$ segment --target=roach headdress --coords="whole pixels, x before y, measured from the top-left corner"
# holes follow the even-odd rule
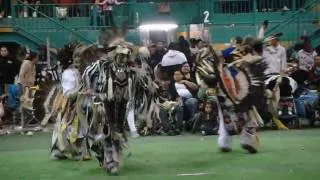
[[[78,42],[74,42],[72,43],[66,44],[63,48],[58,51],[58,59],[61,64],[63,69],[64,69],[68,68],[72,63],[73,65],[73,54],[76,47],[79,43]]]

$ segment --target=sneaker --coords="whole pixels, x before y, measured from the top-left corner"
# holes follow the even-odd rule
[[[206,134],[206,132],[205,131],[201,131],[202,136],[205,136]]]
[[[51,156],[54,158],[52,159],[58,160],[67,159],[67,157],[61,153],[61,152],[57,150],[53,150]]]
[[[131,136],[134,138],[138,138],[140,135],[136,132],[138,131],[133,131],[135,132],[131,132]]]
[[[16,130],[22,130],[24,128],[21,126],[14,126],[13,129]]]

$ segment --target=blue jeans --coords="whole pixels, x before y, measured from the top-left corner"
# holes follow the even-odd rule
[[[198,106],[198,102],[196,98],[187,98],[189,99],[184,99],[183,101],[185,113],[186,117],[184,118],[187,122],[188,121],[193,118],[193,117],[197,111]]]

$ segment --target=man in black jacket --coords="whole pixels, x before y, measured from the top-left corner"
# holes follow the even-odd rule
[[[8,49],[5,47],[1,47],[0,50],[0,93],[2,94],[6,94],[8,89],[7,90],[8,85],[13,84],[14,84],[15,78],[15,76],[19,73],[20,67],[20,63],[11,56],[10,55]]]

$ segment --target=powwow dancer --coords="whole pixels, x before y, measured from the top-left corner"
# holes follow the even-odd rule
[[[56,120],[56,125],[53,133],[52,142],[51,148],[52,156],[57,159],[64,159],[70,157],[72,157],[78,160],[86,160],[90,159],[90,153],[87,146],[87,139],[86,139],[88,128],[88,124],[85,118],[82,118],[83,110],[82,111],[83,100],[78,93],[81,87],[80,79],[80,75],[79,68],[81,63],[81,59],[73,57],[74,53],[70,53],[67,57],[60,59],[64,70],[62,76],[61,84],[63,93],[62,99],[55,102],[59,104],[58,114]],[[59,53],[64,53],[69,49],[64,49]],[[78,50],[82,46],[76,46]]]
[[[242,147],[252,153],[256,153],[258,146],[258,138],[256,133],[256,129],[264,124],[257,110],[263,102],[264,88],[264,72],[266,65],[261,60],[262,43],[258,42],[252,42],[249,44],[244,44],[232,53],[235,61],[229,64],[221,62],[220,58],[215,55],[214,51],[211,51],[211,56],[204,58],[197,62],[201,64],[196,73],[198,81],[200,80],[200,84],[207,89],[207,93],[204,94],[209,98],[213,96],[216,100],[219,117],[219,133],[218,143],[219,147],[223,152],[227,152],[231,151],[231,134],[235,129],[240,135],[240,142]],[[218,81],[218,91],[212,91]]]
[[[132,56],[131,53],[130,44],[122,40],[118,40],[110,45],[110,48],[106,49],[107,55],[105,59],[102,58],[90,66],[86,68],[82,78],[83,78],[84,86],[86,90],[85,92],[92,96],[90,104],[91,106],[88,115],[89,124],[88,137],[90,147],[95,153],[101,167],[102,165],[106,171],[112,175],[118,174],[123,150],[127,145],[127,138],[125,134],[125,125],[128,114],[131,114],[128,119],[128,123],[131,133],[136,132],[135,125],[131,116],[134,109],[134,101],[137,101],[135,95],[137,83],[141,83],[146,76],[148,76],[145,72],[136,70],[130,66]],[[155,92],[154,86],[150,84],[149,91],[151,92]]]

